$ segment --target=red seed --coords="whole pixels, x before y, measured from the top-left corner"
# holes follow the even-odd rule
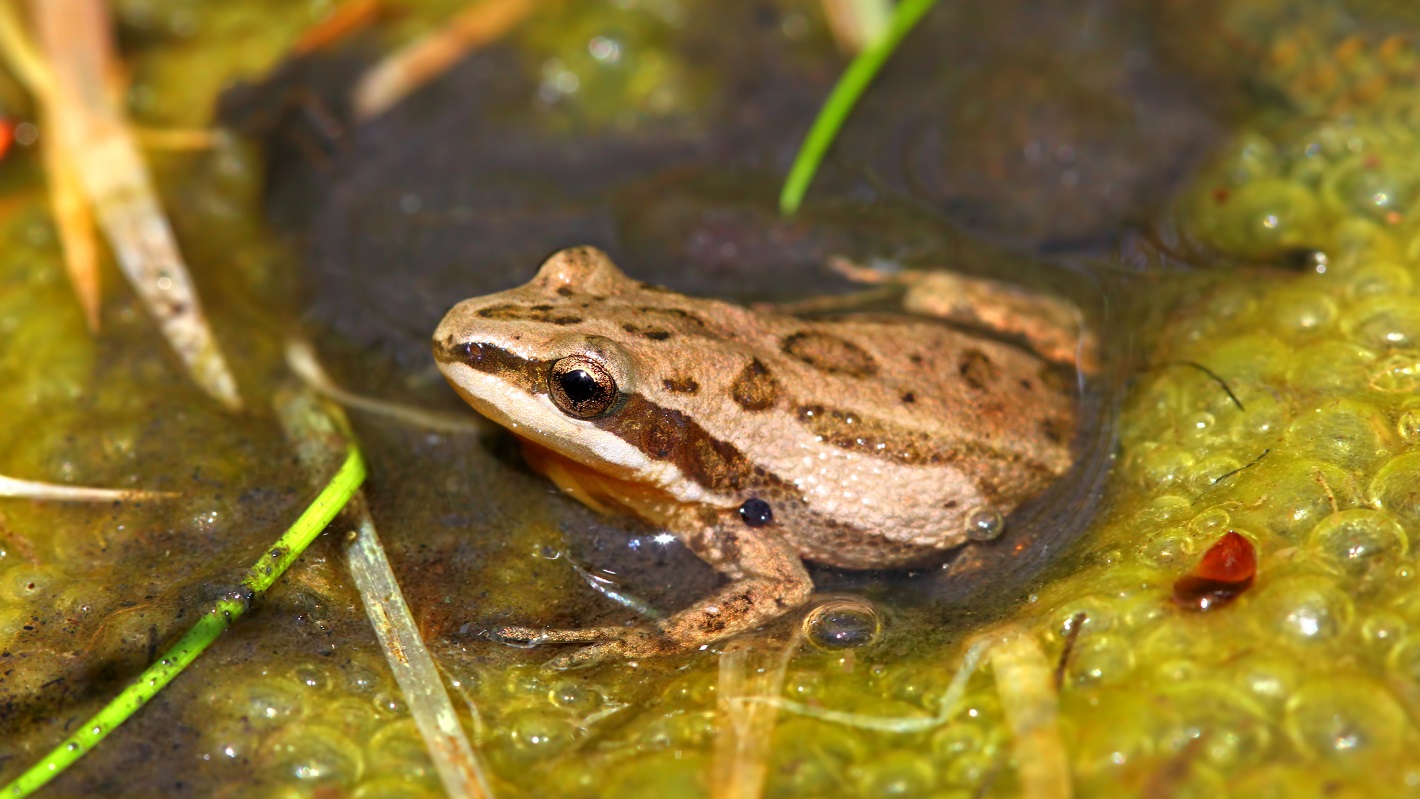
[[[9,151],[15,140],[15,133],[16,123],[11,119],[0,117],[0,159],[3,159]]]
[[[1208,550],[1193,571],[1177,580],[1174,585],[1174,603],[1187,610],[1205,611],[1224,607],[1252,586],[1256,572],[1256,555],[1254,546],[1248,539],[1234,531],[1229,531]]]

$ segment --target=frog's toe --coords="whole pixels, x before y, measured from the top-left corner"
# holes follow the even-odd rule
[[[592,643],[605,642],[620,638],[627,634],[627,628],[611,626],[569,630],[541,629],[523,626],[507,626],[494,631],[490,636],[493,640],[515,646],[530,647],[547,644]]]
[[[600,643],[581,647],[547,661],[542,667],[549,671],[563,671],[590,667],[607,660],[626,658],[620,641],[605,641]]]
[[[588,667],[606,660],[625,660],[670,654],[685,649],[682,645],[655,630],[618,628],[620,634],[612,640],[606,640],[573,650],[546,663],[544,668],[558,671]]]

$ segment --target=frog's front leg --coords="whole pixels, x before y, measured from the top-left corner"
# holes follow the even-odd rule
[[[500,638],[537,644],[584,643],[592,644],[551,660],[546,667],[553,669],[568,669],[591,665],[608,658],[630,659],[690,650],[762,625],[805,603],[813,591],[813,584],[796,552],[777,535],[764,531],[735,531],[722,528],[708,530],[686,538],[687,546],[731,580],[717,592],[652,627],[604,627],[575,630],[541,630],[525,627],[506,627],[498,632]]]

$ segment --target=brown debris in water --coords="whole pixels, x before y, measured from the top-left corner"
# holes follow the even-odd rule
[[[1210,611],[1226,606],[1252,586],[1256,572],[1256,554],[1254,545],[1246,538],[1235,531],[1229,531],[1208,550],[1194,570],[1174,582],[1173,600],[1176,605],[1190,611]]]

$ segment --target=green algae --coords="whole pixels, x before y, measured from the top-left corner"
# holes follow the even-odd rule
[[[1412,56],[1380,36],[1335,54],[1349,40],[1300,25],[1246,28],[1273,59],[1261,75],[1293,105],[1252,126],[1196,177],[1178,209],[1179,229],[1208,248],[1223,275],[1199,277],[1156,332],[1150,363],[1197,362],[1224,379],[1243,407],[1194,369],[1155,369],[1140,375],[1122,418],[1112,506],[1082,543],[1076,571],[1042,587],[1013,614],[1055,659],[1077,635],[1062,677],[1060,722],[1078,795],[1112,796],[1167,789],[1174,795],[1301,796],[1403,794],[1420,774],[1400,753],[1414,751],[1420,696],[1420,608],[1410,536],[1420,522],[1420,354],[1420,241],[1414,209],[1415,101],[1397,81]],[[41,198],[30,185],[4,215],[7,254],[0,262],[0,322],[9,345],[0,355],[0,405],[14,422],[2,430],[5,473],[152,488],[200,486],[177,476],[199,469],[219,487],[196,492],[185,515],[142,507],[113,512],[5,504],[0,543],[0,648],[25,658],[5,694],[35,701],[52,680],[70,676],[73,652],[122,653],[146,647],[154,619],[119,607],[151,590],[116,579],[119,549],[176,575],[198,558],[163,563],[166,529],[194,529],[216,540],[287,505],[256,514],[232,496],[259,481],[239,477],[253,468],[300,485],[269,419],[228,421],[184,388],[111,276],[104,337],[91,340],[65,284]],[[704,795],[717,726],[715,653],[555,676],[490,644],[450,635],[441,640],[467,693],[489,712],[479,736],[506,796]],[[232,661],[167,711],[193,731],[189,752],[226,764],[200,773],[235,795],[309,795],[328,785],[362,797],[428,795],[437,784],[383,666],[368,641],[331,657],[298,652]],[[1011,796],[1019,789],[1003,710],[989,672],[972,676],[961,712],[934,730],[894,735],[782,713],[771,742],[767,796],[862,795]],[[183,203],[196,248],[232,271],[205,284],[222,335],[244,340],[243,384],[268,386],[291,311],[279,253],[259,228],[253,161],[234,150],[201,163],[227,162],[180,186],[193,161],[178,158],[163,171],[168,189],[212,201]],[[123,4],[121,14],[146,6],[167,33],[138,53],[136,108],[150,124],[205,124],[212,94],[230,76],[262,69],[323,5]],[[557,100],[620,125],[696,109],[699,75],[658,49],[662,12],[629,6],[603,17],[582,9],[579,24],[524,32],[533,64],[556,60],[582,91]],[[931,719],[950,683],[964,644],[934,631],[930,613],[889,609],[884,644],[843,654],[804,649],[792,660],[784,697],[815,706],[871,715]],[[543,619],[549,602],[587,602],[585,586],[547,553],[563,550],[563,536],[535,510],[507,517],[506,543],[466,576],[469,586],[513,585],[496,596],[511,619]],[[1172,585],[1225,532],[1236,529],[1259,548],[1257,584],[1224,610],[1189,615],[1170,603]],[[339,571],[315,558],[298,586],[274,594],[265,615],[289,613],[328,631],[350,624],[352,599]],[[648,53],[641,76],[615,71],[586,47],[612,20],[627,32],[627,53]],[[25,626],[75,613],[86,646],[48,644]],[[1326,271],[1290,272],[1277,268],[1296,247],[1325,251]],[[24,752],[57,740],[52,724],[25,728]],[[161,539],[159,547],[138,547],[126,530]],[[516,476],[520,492],[538,491],[536,478]],[[182,452],[154,462],[159,442]],[[438,14],[401,23],[411,34]],[[668,100],[648,87],[678,85]],[[154,427],[154,416],[192,421]],[[196,441],[221,455],[194,455]],[[122,769],[120,756],[94,768]]]

